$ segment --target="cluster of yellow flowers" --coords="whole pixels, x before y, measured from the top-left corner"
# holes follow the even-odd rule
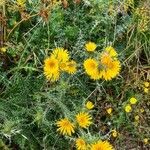
[[[80,138],[76,139],[76,144],[77,150],[114,150],[112,145],[107,141],[103,141],[99,140],[97,142],[90,144],[87,143],[83,138],[79,137]]]
[[[85,60],[83,64],[85,71],[90,77],[92,79],[97,80],[102,78],[102,79],[106,80],[110,80],[114,78],[119,74],[121,67],[120,61],[117,58],[118,55],[114,48],[110,46],[107,46],[104,51],[95,58],[89,58]],[[63,49],[64,48],[55,48],[52,53],[44,62],[44,73],[47,78],[48,79],[52,81],[57,81],[59,78],[61,70],[62,71],[68,72],[70,74],[74,74],[76,71],[76,62],[72,60],[71,62],[69,59],[68,51]],[[89,52],[94,52],[97,46],[94,42],[89,42],[85,45],[85,49]]]
[[[57,131],[59,131],[62,135],[66,135],[71,136],[74,132],[75,134],[75,130],[78,126],[80,128],[84,128],[84,129],[89,127],[92,123],[92,119],[91,115],[87,112],[85,111],[81,111],[83,112],[79,112],[75,117],[74,121],[72,122],[67,118],[62,119],[56,122],[57,127],[58,127]],[[111,144],[107,141],[103,141],[99,140],[95,142],[90,143],[89,140],[85,140],[84,138],[79,136],[75,141],[76,149],[79,150],[99,150],[97,149],[106,150],[113,150],[113,148]],[[85,105],[86,109],[89,110],[93,109],[94,105],[91,101],[88,101]]]
[[[149,93],[150,83],[147,81],[148,82],[144,82],[144,84],[143,88],[144,92],[148,94]]]
[[[102,78],[105,80],[111,80],[111,79],[116,77],[119,74],[121,67],[120,61],[117,58],[118,55],[114,48],[110,46],[107,46],[104,51],[95,58],[89,58],[84,61],[84,65],[85,71],[90,77],[91,79],[98,80]],[[95,51],[96,47],[96,44],[92,42],[90,42],[86,44],[85,47],[88,52],[92,52]]]
[[[133,97],[132,98],[131,97],[129,101],[130,103],[125,106],[125,111],[128,113],[132,111],[132,109],[131,105],[133,105],[137,103],[137,99]]]
[[[66,72],[70,74],[74,74],[76,71],[76,62],[72,60],[70,60],[70,57],[67,50],[65,50],[62,48],[55,48],[51,54],[50,57],[46,58],[44,62],[44,74],[48,80],[49,80],[53,82],[58,80],[60,76],[61,72]]]

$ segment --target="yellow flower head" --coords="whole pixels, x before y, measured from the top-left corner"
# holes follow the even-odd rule
[[[5,53],[7,49],[7,47],[2,47],[1,49],[0,47],[0,52],[1,52]]]
[[[88,101],[86,104],[86,108],[90,110],[91,109],[93,109],[94,105],[91,101]]]
[[[144,138],[143,140],[144,144],[148,144],[148,138]]]
[[[44,62],[44,74],[48,80],[55,81],[57,81],[59,78],[59,74],[60,76],[59,71],[58,60],[54,58],[52,58],[48,57],[50,58],[46,58]]]
[[[106,110],[109,115],[113,114],[112,113],[112,108],[109,108],[107,109]]]
[[[72,60],[73,61],[67,62],[65,70],[67,72],[70,74],[74,74],[77,70],[77,66],[76,62]]]
[[[116,51],[113,47],[109,46],[105,48],[105,51],[112,57],[117,57],[118,55]]]
[[[52,57],[56,59],[60,62],[65,62],[69,61],[69,55],[67,50],[64,50],[64,48],[55,48],[52,53],[51,56]]]
[[[57,131],[58,131],[62,134],[64,135],[68,135],[71,136],[73,132],[74,133],[75,132],[74,129],[74,125],[66,118],[62,119],[61,120],[56,122],[58,128]]]
[[[77,123],[78,123],[80,127],[85,128],[87,128],[92,122],[91,123],[92,117],[87,113],[85,112],[81,112],[77,114],[76,117]]]
[[[113,137],[117,137],[118,134],[116,130],[112,130],[112,135]]]
[[[125,111],[128,113],[132,111],[132,109],[130,105],[129,104],[125,106]]]
[[[99,141],[96,143],[91,145],[91,150],[114,150],[112,145],[107,141]]]
[[[130,99],[130,104],[136,104],[137,103],[137,99],[133,97],[131,98]]]
[[[83,141],[85,140],[81,138],[77,138],[76,141],[76,149],[79,150],[87,150],[87,146],[85,141]]]
[[[85,49],[90,52],[96,51],[95,50],[97,46],[94,42],[89,42],[85,44]]]
[[[135,121],[139,121],[139,116],[137,114],[135,117]]]
[[[146,88],[149,87],[149,82],[144,82],[144,85]]]
[[[101,78],[102,76],[102,74],[98,69],[99,64],[98,63],[95,59],[90,58],[84,61],[84,67],[86,72],[91,78],[92,79],[96,80]]]
[[[23,7],[25,6],[26,0],[17,0],[17,5]]]
[[[103,66],[102,75],[105,80],[110,80],[115,77],[119,74],[121,68],[120,61],[116,59],[114,61],[114,58],[113,60],[111,56],[104,52],[103,54],[102,52],[101,58],[100,58],[102,66]]]
[[[144,88],[144,92],[147,93],[149,92],[149,89],[148,88]]]
[[[142,113],[145,111],[144,108],[141,108],[140,111]]]

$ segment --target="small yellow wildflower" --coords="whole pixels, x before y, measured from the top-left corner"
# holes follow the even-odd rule
[[[142,113],[145,111],[144,108],[141,108],[140,111]]]
[[[76,141],[76,146],[77,150],[87,150],[87,146],[85,141],[83,141],[85,140],[81,138],[77,138]]]
[[[96,51],[95,50],[97,46],[94,42],[89,42],[85,44],[85,49],[90,52]]]
[[[86,104],[86,108],[90,110],[91,109],[95,106],[94,105],[91,101],[88,101]]]
[[[113,114],[112,113],[112,108],[109,108],[106,110],[109,115]]]
[[[112,46],[109,46],[105,48],[105,50],[108,54],[109,53],[110,56],[113,57],[117,57],[118,55],[116,51]]]
[[[65,70],[67,72],[70,74],[74,74],[77,70],[77,66],[76,62],[72,60],[73,61],[67,62]]]
[[[144,92],[147,93],[149,92],[149,89],[148,88],[144,88]]]
[[[130,99],[130,104],[136,104],[137,103],[137,99],[133,97],[131,98]]]
[[[100,141],[96,142],[96,143],[91,145],[91,149],[89,150],[114,150],[112,145],[107,141]]]
[[[148,144],[148,138],[144,138],[143,140],[144,144]]]
[[[132,109],[130,105],[129,104],[125,106],[125,111],[128,113],[132,111]]]
[[[1,49],[0,47],[0,51],[4,53],[6,52],[7,48],[8,47],[2,47]]]
[[[69,61],[69,57],[70,58],[67,50],[63,49],[65,48],[57,47],[59,48],[55,48],[52,53],[51,56],[51,57],[56,59],[60,62],[62,63],[65,62]]]
[[[64,135],[68,135],[71,136],[73,132],[74,134],[75,130],[74,132],[74,126],[67,118],[63,118],[65,119],[62,119],[56,122],[58,128],[57,131],[58,131],[62,134]]]
[[[25,6],[26,0],[17,0],[17,5],[23,7]]]
[[[113,137],[117,137],[118,134],[116,130],[112,130],[112,135]]]
[[[81,112],[77,114],[76,117],[77,123],[78,123],[80,127],[85,128],[86,128],[92,123],[91,119],[92,121],[92,117],[87,113],[85,112]]]
[[[139,116],[137,114],[135,117],[135,121],[139,121]]]
[[[149,82],[144,82],[144,85],[146,88],[149,87]]]

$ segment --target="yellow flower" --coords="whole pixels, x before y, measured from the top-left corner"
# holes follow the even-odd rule
[[[113,137],[117,137],[118,134],[116,130],[112,130],[112,135]]]
[[[54,58],[49,58],[51,57],[47,58],[46,58],[44,62],[44,74],[48,80],[55,81],[57,81],[59,78],[60,73],[59,72],[58,60]]]
[[[148,88],[144,88],[144,92],[147,93],[149,92],[149,89]]]
[[[148,138],[144,138],[143,140],[144,144],[148,144]]]
[[[114,150],[112,145],[107,141],[99,141],[96,143],[91,145],[91,150]]]
[[[133,97],[131,98],[130,99],[130,104],[136,104],[137,103],[137,99]]]
[[[87,150],[87,146],[85,141],[81,138],[77,138],[76,141],[76,146],[77,150]]]
[[[125,111],[128,113],[132,111],[132,109],[130,105],[129,104],[125,106]]]
[[[98,66],[99,64],[98,63],[95,59],[89,58],[88,59],[84,61],[84,67],[86,72],[91,78],[92,79],[96,80],[101,78],[102,77],[102,73],[98,70]]]
[[[142,113],[145,111],[144,108],[141,108],[140,111]]]
[[[7,48],[8,47],[2,47],[1,49],[0,47],[0,51],[4,53],[6,52]]]
[[[109,53],[110,56],[113,57],[117,57],[118,55],[116,51],[113,47],[109,46],[105,48],[105,50],[108,54]]]
[[[20,7],[24,7],[26,2],[26,0],[17,0],[17,5],[22,6]]]
[[[116,59],[117,60],[113,60],[110,55],[106,54],[108,53],[103,53],[101,56],[101,63],[103,67],[102,74],[103,78],[106,80],[110,80],[115,77],[119,74],[121,68],[120,61]]]
[[[106,110],[109,115],[113,114],[112,113],[112,108],[109,108],[107,109]]]
[[[77,70],[76,66],[77,68],[77,66],[76,62],[72,60],[73,61],[67,62],[65,70],[67,72],[70,74],[74,74]]]
[[[85,49],[90,52],[96,51],[95,50],[97,46],[94,42],[89,42],[85,44]]]
[[[149,87],[149,82],[144,82],[144,85],[146,88]]]
[[[61,120],[56,122],[58,128],[57,131],[58,131],[62,134],[64,135],[68,135],[71,136],[73,132],[74,133],[75,132],[74,129],[74,125],[66,118],[62,119]]]
[[[135,121],[139,121],[139,116],[137,114],[135,117]]]
[[[92,122],[91,121],[92,117],[87,113],[85,112],[81,112],[77,114],[76,117],[77,123],[78,123],[80,127],[85,128],[87,128]]]
[[[88,101],[86,104],[86,108],[90,110],[91,109],[95,106],[94,105],[91,101]]]
[[[59,61],[60,62],[65,62],[69,61],[69,55],[67,50],[64,50],[64,48],[55,48],[52,53],[51,56],[52,57],[53,57]]]

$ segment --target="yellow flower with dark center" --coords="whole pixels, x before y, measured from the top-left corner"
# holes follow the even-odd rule
[[[75,130],[74,132],[74,127],[73,123],[72,123],[66,118],[62,119],[61,120],[56,122],[58,128],[57,131],[58,131],[62,134],[64,135],[68,135],[71,136],[73,132],[74,134]]]
[[[91,101],[88,101],[86,104],[86,108],[90,110],[91,109],[95,106],[94,105]]]
[[[48,57],[50,58],[46,58],[44,62],[44,74],[48,80],[55,81],[57,81],[59,78],[60,72],[59,74],[59,69],[58,60],[54,58]]]
[[[70,74],[74,74],[77,70],[77,66],[76,62],[72,60],[72,61],[67,62],[65,70],[67,72]]]
[[[87,146],[85,141],[83,141],[85,140],[81,138],[77,138],[76,141],[76,149],[79,150],[87,150]]]
[[[109,46],[105,48],[105,51],[112,57],[117,57],[118,55],[116,51],[113,47]]]
[[[56,59],[60,62],[65,62],[69,61],[69,55],[67,50],[64,50],[64,48],[55,48],[52,53],[51,56],[52,57]]]
[[[131,98],[130,99],[130,104],[136,104],[137,103],[137,99],[133,97]]]
[[[85,128],[87,128],[92,122],[91,123],[92,117],[87,113],[85,112],[81,112],[77,114],[76,117],[77,123],[78,123],[80,127]]]
[[[91,149],[89,150],[114,150],[112,145],[107,141],[99,141],[96,143],[91,145]]]
[[[132,108],[129,104],[125,106],[125,111],[128,113],[132,111]]]
[[[96,51],[95,50],[97,46],[94,42],[89,42],[85,44],[85,49],[90,52]]]

